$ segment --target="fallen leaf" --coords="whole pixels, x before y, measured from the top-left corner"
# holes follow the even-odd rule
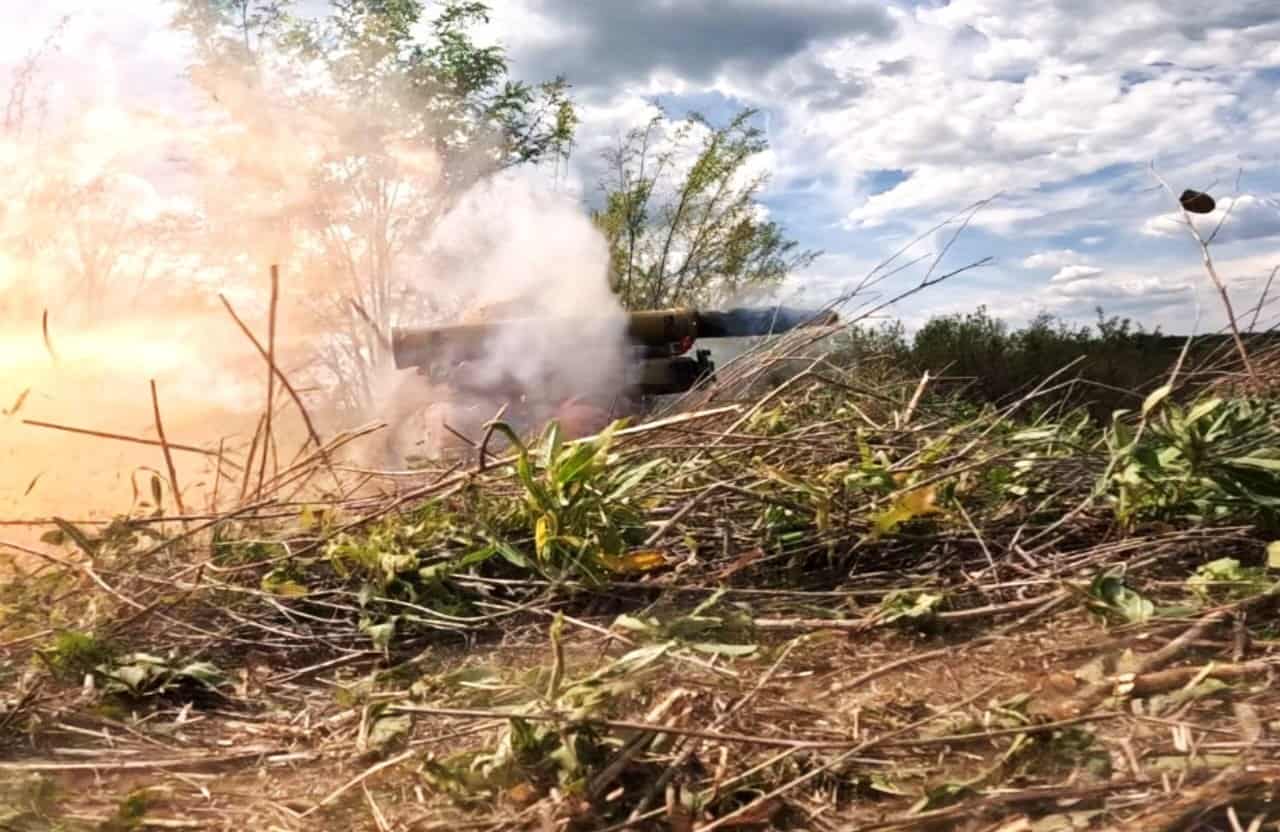
[[[511,787],[507,792],[507,797],[514,803],[520,806],[526,806],[535,802],[539,796],[538,791],[530,784],[526,782],[521,782]]]
[[[665,554],[657,550],[638,550],[618,557],[602,556],[602,560],[609,569],[615,572],[622,573],[649,572],[666,565],[667,561]]]

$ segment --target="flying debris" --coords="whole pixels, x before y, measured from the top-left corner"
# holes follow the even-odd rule
[[[1208,194],[1189,189],[1183,192],[1180,197],[1180,202],[1183,208],[1189,212],[1203,214],[1208,214],[1213,212],[1216,206],[1215,200]]]

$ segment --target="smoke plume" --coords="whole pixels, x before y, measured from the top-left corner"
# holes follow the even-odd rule
[[[267,59],[251,81],[235,67],[205,67],[166,100],[136,101],[113,87],[110,95],[81,75],[84,66],[51,58],[23,80],[29,101],[42,90],[51,103],[40,120],[7,125],[0,137],[0,157],[15,174],[0,185],[0,522],[53,515],[84,519],[152,509],[151,477],[161,480],[163,509],[175,507],[159,448],[33,426],[33,420],[155,441],[149,383],[154,380],[169,441],[223,452],[229,462],[219,470],[210,453],[179,453],[177,476],[188,508],[206,505],[216,489],[224,507],[252,493],[255,479],[243,470],[266,403],[268,366],[225,309],[228,304],[267,348],[272,266],[280,267],[273,353],[326,433],[381,419],[392,427],[376,460],[396,464],[423,447],[423,433],[455,403],[422,376],[393,369],[385,340],[392,326],[449,324],[469,319],[572,317],[591,321],[574,332],[501,329],[469,372],[476,382],[509,376],[526,385],[564,384],[562,392],[608,395],[619,383],[624,318],[608,287],[606,245],[580,206],[533,173],[489,175],[483,141],[472,153],[443,158],[426,143],[395,139],[412,106],[392,107],[385,124],[369,124],[365,113],[324,94],[325,79],[273,70]],[[286,467],[309,437],[290,399],[276,384],[269,472]],[[97,65],[124,62],[126,55],[98,54]]]

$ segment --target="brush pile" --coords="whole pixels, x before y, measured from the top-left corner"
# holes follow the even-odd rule
[[[55,519],[20,576],[0,587],[0,829],[964,829],[968,830],[1267,829],[1280,821],[1280,695],[1277,691],[1280,591],[1280,406],[1261,398],[1157,386],[1140,407],[1105,424],[1057,405],[1070,368],[1006,405],[979,407],[934,389],[933,378],[903,378],[873,355],[838,362],[807,334],[793,334],[735,362],[714,390],[698,391],[638,425],[619,424],[588,440],[517,436],[499,421],[449,465],[389,473],[362,469],[346,460],[368,431],[318,442],[294,465],[207,513],[129,515],[95,528]]]

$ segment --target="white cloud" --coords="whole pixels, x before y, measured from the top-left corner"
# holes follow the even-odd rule
[[[1264,239],[1280,235],[1280,200],[1274,197],[1245,194],[1235,198],[1225,198],[1219,201],[1214,212],[1206,215],[1193,215],[1192,219],[1197,229],[1206,239],[1221,227],[1214,239],[1218,244],[1236,241]],[[1148,219],[1141,231],[1149,236],[1168,237],[1186,234],[1185,220],[1181,213],[1172,212]]]
[[[1260,192],[1240,197],[1218,241],[1254,250],[1280,235],[1280,198],[1268,176],[1280,175],[1280,89],[1255,71],[1280,65],[1280,7],[1272,0],[1131,0],[952,0],[947,4],[828,4],[881,9],[893,23],[872,38],[813,28],[824,4],[771,0],[743,0],[732,5],[790,25],[794,16],[812,15],[793,29],[748,27],[745,14],[731,29],[742,37],[718,39],[711,47],[677,28],[685,11],[707,20],[708,0],[673,0],[666,22],[648,33],[665,41],[613,55],[599,44],[620,44],[619,30],[602,26],[612,13],[657,19],[650,9],[600,3],[579,14],[567,0],[511,0],[496,5],[487,40],[508,46],[519,78],[538,81],[592,57],[599,69],[572,74],[582,119],[571,186],[586,198],[596,197],[600,150],[653,115],[653,96],[720,94],[765,109],[772,154],[754,163],[774,173],[775,194],[786,195],[769,210],[804,245],[829,251],[805,277],[815,284],[847,282],[844,264],[878,261],[898,244],[980,199],[1002,192],[971,224],[977,256],[995,255],[999,264],[955,303],[971,309],[978,299],[1021,295],[1029,307],[1041,303],[1028,289],[1034,282],[1058,308],[1091,316],[1090,303],[1104,300],[1157,314],[1187,308],[1185,286],[1204,282],[1193,271],[1174,281],[1135,266],[1189,253],[1169,238],[1185,232],[1158,215],[1169,203],[1143,169],[1152,160],[1176,189],[1232,180],[1238,167],[1246,167],[1246,181],[1268,180]],[[121,97],[144,98],[180,87],[184,41],[166,30],[171,2],[119,3],[114,0],[53,0],[0,33],[0,71],[40,38],[62,9],[89,9],[68,35],[61,59],[74,80],[65,103],[114,74]],[[116,63],[100,73],[93,60],[105,50]],[[1196,219],[1211,231],[1222,213]]]
[[[1022,267],[1029,269],[1061,269],[1067,266],[1079,263],[1084,258],[1079,253],[1071,249],[1058,249],[1034,254],[1023,260]]]
[[[1081,202],[1062,189],[1075,178],[1129,165],[1138,173],[1153,158],[1170,177],[1191,180],[1190,173],[1230,174],[1254,150],[1265,160],[1280,135],[1280,100],[1251,88],[1252,70],[1280,63],[1280,8],[1260,0],[1238,0],[1208,7],[1199,2],[1113,4],[1090,0],[955,0],[943,7],[890,10],[898,28],[897,37],[821,45],[778,65],[764,76],[723,71],[712,88],[776,112],[781,127],[772,136],[779,154],[779,175],[806,178],[821,169],[844,194],[850,231],[903,222],[925,225],[1001,190],[1002,201],[977,218],[978,226],[1000,234],[1057,232],[1088,219],[1121,225],[1140,224],[1143,207],[1139,199]],[[872,196],[856,185],[868,171],[899,170],[912,174],[904,182]],[[848,91],[836,101],[811,91],[825,78]]]
[[[1050,278],[1050,284],[1064,284],[1098,277],[1104,273],[1104,269],[1083,265],[1073,265],[1063,267]]]
[[[1099,306],[1108,314],[1120,314],[1162,325],[1170,331],[1189,332],[1194,327],[1201,331],[1210,331],[1225,325],[1226,318],[1218,296],[1203,271],[1184,261],[1182,265],[1119,268],[1090,276],[1081,275],[1072,280],[1052,281],[1034,300],[1040,307],[1065,317],[1087,320]],[[1238,318],[1244,326],[1248,324],[1271,270],[1280,264],[1280,250],[1268,253],[1221,259],[1217,265],[1219,273],[1228,284]]]

